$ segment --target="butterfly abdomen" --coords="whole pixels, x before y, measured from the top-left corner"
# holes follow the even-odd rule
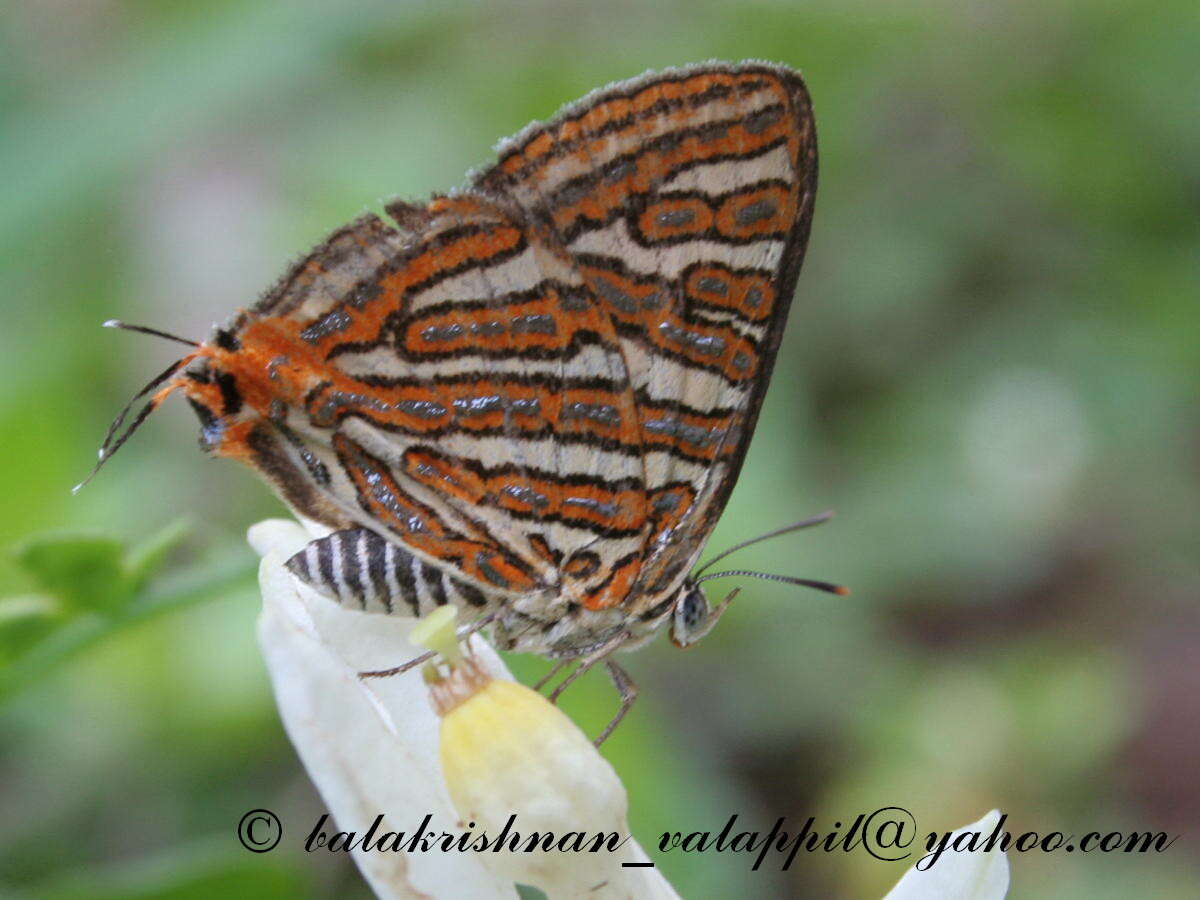
[[[423,615],[438,606],[452,603],[461,607],[482,609],[488,605],[488,599],[482,591],[421,560],[394,542],[389,541],[367,529],[347,529],[312,542],[288,561],[287,568],[302,581],[344,606],[371,613]]]

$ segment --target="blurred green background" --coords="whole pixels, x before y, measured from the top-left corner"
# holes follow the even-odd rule
[[[684,655],[662,640],[625,661],[644,697],[604,749],[630,788],[634,831],[649,849],[662,831],[718,829],[732,812],[751,828],[816,816],[818,829],[885,805],[908,807],[923,830],[954,828],[1000,806],[1016,831],[1162,830],[1184,836],[1164,855],[1012,854],[1014,898],[1196,897],[1200,811],[1200,315],[1200,9],[1194,1],[925,2],[480,4],[162,2],[14,0],[0,12],[0,263],[4,316],[0,334],[0,544],[0,700],[0,893],[42,897],[366,896],[352,864],[285,848],[253,857],[233,839],[242,812],[266,806],[297,830],[323,809],[280,728],[253,634],[257,605],[245,527],[282,509],[248,470],[202,458],[187,405],[169,403],[86,490],[72,498],[108,422],[127,397],[176,355],[164,341],[98,329],[112,315],[198,337],[273,282],[287,261],[382,197],[419,197],[457,185],[497,140],[597,86],[650,69],[708,59],[768,58],[802,68],[815,100],[821,141],[821,184],[810,250],[775,376],[744,473],[710,546],[713,550],[831,506],[834,523],[743,552],[739,565],[844,581],[855,593],[845,600],[751,581],[714,635]],[[905,868],[858,853],[802,854],[788,873],[733,855],[656,856],[685,897],[880,897]],[[191,527],[145,588],[112,541],[47,539],[82,533],[142,545],[183,517]],[[611,714],[614,696],[599,672],[567,695],[566,707],[593,733]],[[104,571],[119,588],[97,597],[77,584]],[[527,680],[545,668],[540,660],[513,659]],[[72,589],[53,580],[66,565],[78,567]]]

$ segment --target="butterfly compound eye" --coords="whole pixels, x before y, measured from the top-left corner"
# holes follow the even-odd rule
[[[682,593],[674,608],[670,638],[676,646],[685,647],[696,641],[706,633],[710,612],[709,604],[701,588],[697,584],[685,583]]]

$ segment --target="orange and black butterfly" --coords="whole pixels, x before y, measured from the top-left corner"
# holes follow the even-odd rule
[[[447,602],[477,613],[500,647],[589,665],[604,659],[629,705],[633,685],[608,655],[640,645],[669,621],[673,642],[684,647],[706,634],[727,604],[710,607],[692,569],[736,481],[767,387],[810,231],[817,177],[816,135],[810,100],[799,74],[781,66],[708,64],[643,76],[594,93],[502,144],[498,162],[461,190],[420,205],[398,202],[339,229],[291,269],[255,306],[235,316],[145,388],[148,401],[124,430],[119,416],[100,453],[105,460],[167,395],[182,391],[201,420],[203,448],[255,467],[297,514],[333,530],[288,561],[292,573],[339,603],[369,612],[419,614]],[[835,591],[824,582],[770,576]]]

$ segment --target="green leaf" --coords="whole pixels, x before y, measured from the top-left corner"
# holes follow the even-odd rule
[[[35,595],[0,599],[0,700],[43,678],[46,673],[113,634],[162,613],[253,584],[255,570],[245,549],[220,559],[208,559],[149,584],[170,553],[189,532],[188,524],[179,520],[127,552],[116,539],[91,536],[47,536],[31,539],[15,551],[14,558],[41,590]]]
[[[43,591],[60,600],[70,612],[88,611],[111,612],[127,601],[131,592],[125,574],[123,545],[116,539],[100,537],[52,536],[32,539],[16,550],[16,561]]]
[[[76,614],[88,612],[112,615],[127,605],[162,566],[168,555],[188,534],[190,526],[180,519],[127,552],[118,540],[107,537],[58,535],[34,538],[18,548],[15,554],[16,561],[43,591],[61,602],[64,612]]]
[[[2,629],[28,621],[52,618],[60,614],[61,606],[51,598],[39,595],[24,595],[0,599],[0,629]]]
[[[58,623],[62,615],[62,606],[60,602],[50,597],[39,595],[26,595],[0,599],[0,666],[5,665],[15,659],[45,637]]]
[[[151,587],[138,592],[115,613],[102,615],[94,612],[72,615],[59,620],[56,626],[17,656],[0,665],[0,702],[20,690],[43,680],[47,674],[89,648],[118,632],[159,615],[238,590],[252,589],[257,567],[246,548],[240,547],[238,551],[200,561],[187,570],[173,572]]]
[[[153,536],[132,549],[127,554],[124,567],[130,590],[134,592],[140,591],[151,577],[161,568],[170,552],[182,543],[191,531],[191,526],[188,521],[181,519],[172,523]]]

